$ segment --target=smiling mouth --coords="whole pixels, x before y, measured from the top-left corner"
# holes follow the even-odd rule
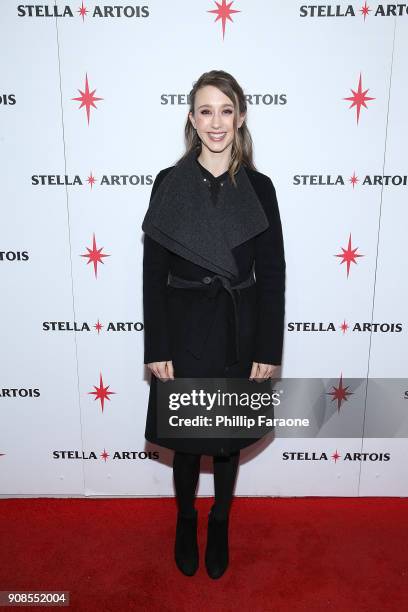
[[[226,133],[227,132],[208,132],[208,136],[209,136],[211,140],[218,141],[222,140],[225,137]]]

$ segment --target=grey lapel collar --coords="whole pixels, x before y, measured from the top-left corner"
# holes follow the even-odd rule
[[[269,227],[269,222],[245,170],[242,166],[236,175],[237,187],[233,186],[228,177],[219,193],[219,198],[216,208],[212,203],[210,194],[196,161],[197,152],[193,150],[168,173],[160,184],[151,200],[142,225],[143,231],[166,248],[202,267],[231,279],[238,278],[239,273],[232,249],[252,238]]]

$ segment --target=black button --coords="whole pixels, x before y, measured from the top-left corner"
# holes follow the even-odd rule
[[[206,284],[212,283],[211,282],[211,277],[207,276],[206,276],[201,280]]]

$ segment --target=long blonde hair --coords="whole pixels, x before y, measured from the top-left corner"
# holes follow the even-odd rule
[[[234,107],[234,137],[232,145],[231,158],[231,162],[228,170],[231,181],[236,187],[236,182],[234,176],[239,169],[241,164],[256,171],[256,169],[253,159],[253,151],[252,138],[249,130],[246,124],[246,117],[240,128],[237,128],[237,123],[240,113],[246,113],[247,109],[247,104],[243,90],[234,77],[230,74],[224,71],[218,70],[212,70],[201,75],[197,81],[195,81],[189,95],[190,106],[189,110],[194,116],[195,101],[198,90],[203,87],[210,85],[216,87],[224,93],[231,101]],[[196,150],[198,154],[202,144],[200,139],[188,116],[187,117],[184,130],[186,150],[181,158],[175,163],[181,162],[191,151]]]

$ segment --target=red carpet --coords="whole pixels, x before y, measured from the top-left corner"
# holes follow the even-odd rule
[[[213,500],[198,498],[199,519],[200,568],[194,578],[181,575],[173,562],[173,542],[175,523],[175,503],[173,499],[0,499],[0,590],[66,590],[71,592],[71,609],[102,612],[130,610],[160,612],[206,611],[291,611],[303,610],[402,611],[408,609],[408,500],[396,498],[235,498],[232,505],[230,528],[230,567],[221,579],[214,581],[207,576],[203,561],[207,514]]]

